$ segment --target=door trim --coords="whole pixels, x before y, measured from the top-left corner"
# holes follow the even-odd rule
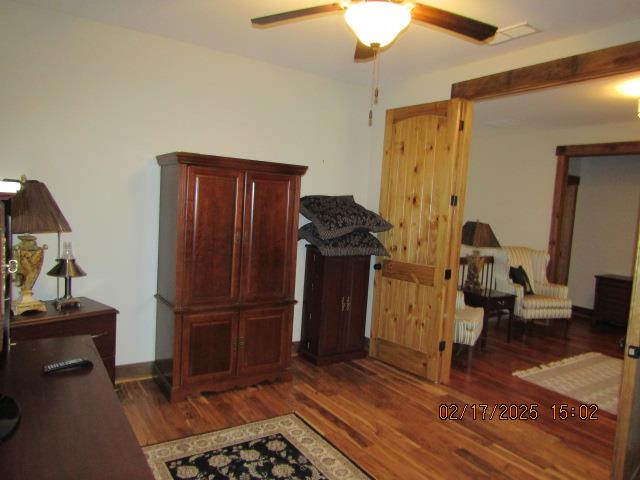
[[[558,269],[560,252],[559,244],[563,219],[564,205],[566,200],[567,184],[569,176],[568,170],[571,157],[601,157],[621,155],[640,155],[640,140],[630,142],[619,142],[590,144],[557,146],[556,151],[557,159],[554,191],[548,249],[550,257],[547,272],[550,281],[557,282],[559,275]]]

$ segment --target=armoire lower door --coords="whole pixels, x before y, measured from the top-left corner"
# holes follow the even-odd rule
[[[234,312],[208,312],[204,313],[186,314],[183,317],[182,340],[181,353],[182,351],[181,366],[182,381],[183,385],[222,380],[232,377],[236,372],[238,325],[238,314]]]
[[[290,355],[292,310],[292,306],[288,305],[283,307],[266,308],[247,310],[241,313],[239,325],[238,352],[238,375],[248,375],[276,371],[286,366],[286,362]]]

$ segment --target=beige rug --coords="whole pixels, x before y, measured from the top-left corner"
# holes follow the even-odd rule
[[[623,360],[594,352],[590,352],[525,370],[513,372],[514,376],[556,392],[560,393],[586,404],[597,404],[599,409],[617,415],[618,398],[622,372]]]
[[[300,417],[294,413],[270,419],[145,447],[144,451],[156,480],[220,480],[225,479],[248,480],[258,479],[341,480],[371,480],[368,475],[325,439]]]

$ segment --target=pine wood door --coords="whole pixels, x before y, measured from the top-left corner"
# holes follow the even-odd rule
[[[297,201],[299,189],[299,176],[256,172],[247,172],[246,177],[242,258],[242,299],[246,303],[279,300],[292,300],[296,249],[296,237],[298,218],[298,210]]]
[[[375,275],[370,355],[374,357],[433,381],[447,381],[449,376],[457,270],[467,170],[467,161],[471,122],[471,104],[459,98],[446,101],[391,110],[387,111],[379,213],[393,224],[394,228],[378,236],[391,255],[391,259],[377,259],[383,266]]]
[[[244,173],[240,170],[189,166],[187,180],[184,260],[184,270],[183,303],[190,305],[230,305],[238,302],[239,292],[240,255],[244,180]]]

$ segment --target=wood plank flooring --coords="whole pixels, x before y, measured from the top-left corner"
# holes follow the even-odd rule
[[[517,338],[506,344],[506,324],[499,327],[491,324],[486,352],[475,352],[471,367],[453,366],[451,385],[434,385],[372,359],[366,359],[318,368],[296,357],[292,364],[293,380],[197,397],[170,405],[151,380],[121,384],[119,391],[120,399],[140,444],[147,445],[267,418],[294,411],[301,415],[336,446],[376,478],[383,479],[549,478],[602,479],[609,477],[616,417],[600,411],[598,421],[552,420],[550,405],[554,403],[578,404],[574,401],[511,376],[513,371],[588,351],[596,351],[621,357],[617,342],[624,330],[608,328],[592,329],[587,322],[574,321],[568,342],[561,339],[562,327],[536,328],[525,344]],[[537,403],[539,415],[536,420],[473,420],[468,410],[462,420],[440,420],[440,404],[480,404]]]

